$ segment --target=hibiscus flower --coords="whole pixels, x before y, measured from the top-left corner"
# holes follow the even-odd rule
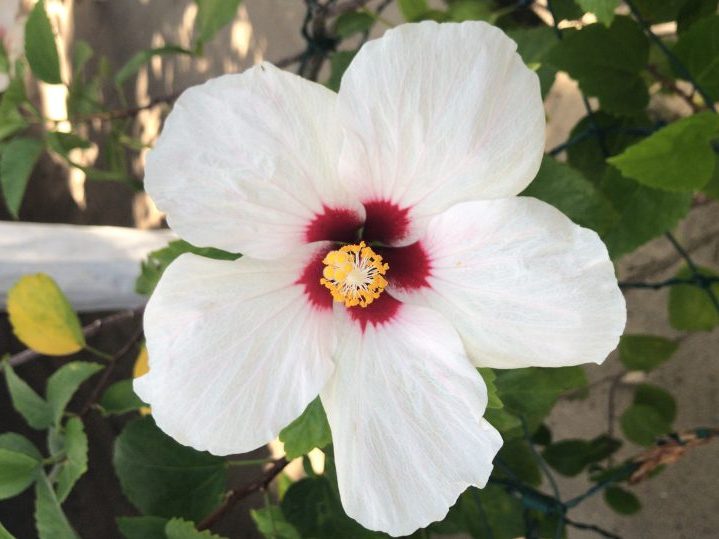
[[[483,417],[488,393],[476,367],[560,366],[602,361],[616,345],[625,323],[625,306],[605,246],[594,232],[577,226],[556,209],[535,199],[517,196],[534,178],[542,158],[545,122],[538,80],[515,52],[517,46],[498,29],[481,22],[450,24],[424,23],[402,25],[363,46],[345,73],[339,94],[263,63],[239,75],[223,76],[186,91],[178,101],[147,164],[146,187],[173,229],[190,243],[244,253],[237,261],[217,261],[185,253],[168,267],[147,306],[145,322],[150,372],[134,382],[138,393],[151,407],[158,426],[181,443],[222,455],[250,451],[270,441],[319,394],[331,427],[341,501],[348,515],[368,528],[402,536],[443,517],[463,489],[486,484],[502,439]]]
[[[21,0],[0,0],[0,42],[3,46],[8,64],[6,68],[0,71],[0,93],[4,92],[8,87],[10,80],[9,73],[12,73],[14,62],[22,55],[24,47],[24,28],[25,18],[19,16]]]

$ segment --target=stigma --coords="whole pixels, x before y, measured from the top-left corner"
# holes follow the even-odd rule
[[[330,292],[335,301],[342,302],[348,307],[360,306],[366,307],[379,297],[388,283],[384,277],[389,268],[388,264],[384,263],[381,256],[376,253],[362,241],[358,244],[347,245],[328,253],[323,260],[323,277],[320,281]]]

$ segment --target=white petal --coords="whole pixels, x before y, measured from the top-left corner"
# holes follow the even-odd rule
[[[537,366],[555,367],[590,362],[601,363],[616,346],[626,322],[626,307],[606,248],[595,232],[577,226],[560,212],[544,202],[528,197],[516,197],[503,200],[470,202],[457,205],[431,220],[421,243],[431,258],[429,286],[413,291],[393,290],[394,296],[436,308],[451,320],[459,332],[470,355],[477,365],[498,368]]]
[[[331,310],[319,310],[311,306],[302,286],[295,284],[304,264],[314,256],[305,249],[304,256],[270,262],[243,258],[235,262],[212,260],[189,254],[182,255],[168,267],[148,304],[145,315],[145,326],[150,372],[134,382],[139,396],[151,405],[153,415],[159,427],[181,443],[222,455],[252,450],[275,438],[281,429],[295,419],[318,394],[332,371],[331,352],[334,341]]]
[[[537,76],[525,66],[515,50],[517,45],[500,30],[486,23],[474,21],[455,24],[426,21],[418,24],[406,24],[386,32],[382,38],[368,43],[359,52],[343,77],[338,102],[340,120],[346,134],[340,162],[340,173],[347,185],[357,192],[361,200],[388,200],[409,209],[415,228],[420,227],[422,220],[460,201],[506,197],[521,192],[534,177],[540,165],[544,144],[544,113]]]
[[[148,156],[144,185],[159,208],[168,214],[168,224],[183,238],[198,246],[212,246],[265,259],[278,258],[285,251],[306,240],[306,233],[310,222],[326,208],[347,209],[356,214],[358,222],[364,216],[362,207],[349,199],[337,179],[337,165],[341,136],[335,113],[336,94],[318,85],[264,63],[237,75],[226,75],[190,89],[181,96],[168,118],[158,143]],[[314,238],[310,241],[334,238]]]
[[[344,336],[335,355],[336,371],[321,396],[332,429],[337,475],[342,503],[346,513],[368,529],[384,531],[394,536],[406,535],[444,517],[461,492],[471,485],[484,487],[492,470],[492,461],[502,442],[499,433],[482,418],[487,402],[486,386],[466,356],[459,338],[449,323],[439,314],[429,309],[402,304],[391,320],[379,325],[368,323],[363,332],[358,321],[346,320]]]

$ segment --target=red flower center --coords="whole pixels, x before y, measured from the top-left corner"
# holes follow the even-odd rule
[[[409,208],[402,208],[393,202],[382,200],[372,200],[364,203],[366,218],[363,223],[353,211],[348,209],[323,207],[322,213],[317,214],[306,228],[305,236],[306,242],[327,241],[349,244],[365,241],[390,265],[386,277],[390,287],[406,289],[417,289],[428,286],[428,279],[431,273],[431,263],[427,252],[421,242],[416,242],[404,247],[392,247],[391,245],[407,237],[410,227]],[[323,259],[327,252],[337,247],[333,246],[325,252],[318,253],[305,268],[297,283],[304,285],[306,296],[315,309],[332,310],[333,297],[320,282],[323,275]],[[396,316],[402,304],[389,294],[385,293],[366,307],[349,307],[350,316],[361,324],[363,331],[369,323],[375,326],[386,323]]]

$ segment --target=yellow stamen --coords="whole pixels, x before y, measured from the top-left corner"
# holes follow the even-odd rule
[[[323,277],[319,282],[329,290],[335,301],[342,302],[348,307],[358,306],[365,307],[377,299],[388,284],[384,276],[389,268],[388,264],[382,262],[382,258],[363,242],[358,244],[347,245],[328,253],[323,260]]]

